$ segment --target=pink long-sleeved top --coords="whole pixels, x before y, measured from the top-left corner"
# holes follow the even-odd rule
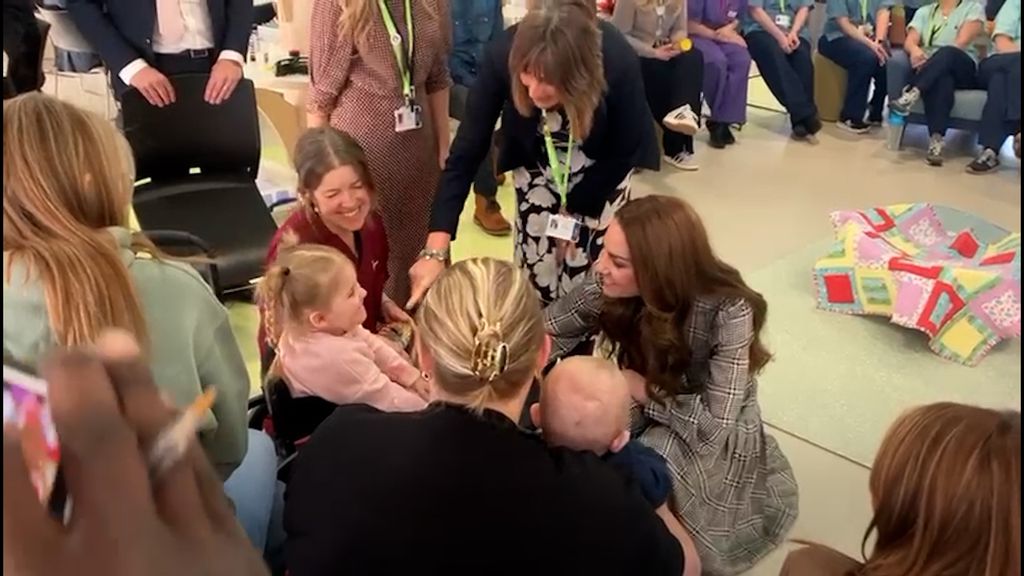
[[[405,412],[421,410],[427,403],[410,388],[422,375],[411,363],[376,335],[361,326],[342,336],[316,332],[293,334],[286,330],[280,339],[278,346],[280,365],[293,396],[317,396],[338,405],[353,404],[366,404],[384,411]]]

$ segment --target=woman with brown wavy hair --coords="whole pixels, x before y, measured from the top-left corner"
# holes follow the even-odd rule
[[[645,98],[639,64],[628,42],[613,25],[597,20],[592,2],[584,0],[536,0],[524,20],[488,45],[469,97],[466,116],[460,125],[434,201],[426,247],[410,272],[414,305],[443,270],[473,178],[490,145],[492,131],[500,116],[503,134],[498,168],[513,172],[518,210],[515,226],[515,261],[525,270],[542,301],[549,303],[584,280],[599,252],[611,214],[629,197],[630,176],[634,167],[659,168],[654,123]],[[577,229],[576,236],[557,233],[550,222],[562,222],[564,229]]]
[[[546,327],[553,338],[553,357],[566,354],[584,340],[602,331],[630,381],[635,402],[633,435],[666,458],[673,478],[673,509],[696,540],[706,575],[728,575],[745,571],[781,542],[797,517],[798,504],[797,486],[790,465],[773,438],[765,433],[757,399],[757,375],[772,357],[759,337],[768,311],[765,299],[746,284],[738,271],[715,256],[700,218],[687,202],[664,196],[650,196],[627,203],[617,212],[605,236],[604,249],[595,266],[595,281],[584,285],[545,310]]]
[[[450,19],[446,0],[311,0],[310,41],[310,63],[311,79],[307,109],[308,126],[317,127],[329,125],[350,135],[364,151],[375,183],[380,212],[390,245],[386,292],[394,301],[403,303],[409,298],[408,269],[416,260],[428,224],[430,200],[449,151],[449,88],[451,83],[447,65],[450,48]]]
[[[813,545],[790,553],[782,570],[781,576],[1021,576],[1021,419],[1019,411],[1000,411],[952,403],[939,403],[916,408],[904,414],[890,427],[876,457],[869,482],[875,514],[864,537],[864,545],[873,534],[876,538],[873,549],[863,565],[831,549]]]

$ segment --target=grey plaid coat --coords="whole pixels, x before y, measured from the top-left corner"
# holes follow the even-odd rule
[[[687,333],[693,361],[682,378],[703,383],[703,393],[678,395],[663,405],[653,402],[644,408],[634,406],[632,426],[633,436],[665,457],[673,482],[675,511],[691,532],[699,549],[705,573],[717,576],[731,575],[747,570],[782,541],[798,514],[798,489],[791,467],[774,439],[765,433],[757,399],[757,380],[748,372],[749,348],[753,338],[753,313],[746,301],[731,299],[703,299],[696,301]],[[545,312],[546,327],[553,339],[553,355],[557,358],[596,333],[601,301],[601,289],[591,280],[549,306]]]

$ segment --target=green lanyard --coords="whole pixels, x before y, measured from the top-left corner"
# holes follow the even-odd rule
[[[396,25],[385,0],[377,0],[386,27],[402,81],[402,92],[407,102],[411,102],[415,97],[412,81],[412,71],[414,52],[414,31],[412,13],[411,0],[404,0],[406,30],[408,35],[407,50],[404,54],[402,48],[403,40],[397,29]]]
[[[571,171],[571,163],[573,139],[573,132],[571,124],[569,130],[569,139],[566,149],[565,159],[564,163],[560,162],[557,156],[556,148],[548,122],[548,112],[544,111],[542,118],[543,131],[548,158],[551,172],[554,179],[556,188],[564,204],[568,191],[569,178]]]
[[[786,14],[786,0],[780,0],[778,1],[779,9],[779,13],[782,14]]]
[[[929,33],[925,45],[927,48],[932,46],[936,36],[943,31],[953,14],[960,6],[961,2],[958,2],[955,8],[951,12],[949,17],[945,17],[941,23],[936,27],[936,16],[940,14],[941,10],[940,6],[936,3],[933,8],[929,21]]]
[[[860,0],[861,14],[861,24],[868,24],[868,0]]]

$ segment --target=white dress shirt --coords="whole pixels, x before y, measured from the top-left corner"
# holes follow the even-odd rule
[[[176,42],[169,42],[161,35],[159,22],[155,22],[152,43],[154,52],[161,54],[177,54],[190,50],[201,50],[214,48],[214,40],[210,14],[206,0],[179,0],[179,6],[184,27],[184,35]],[[139,58],[126,65],[118,74],[120,78],[126,85],[130,85],[135,75],[149,65],[144,59]],[[233,50],[225,50],[220,52],[218,59],[226,59],[234,61],[243,66],[245,65],[245,59],[243,55]]]

